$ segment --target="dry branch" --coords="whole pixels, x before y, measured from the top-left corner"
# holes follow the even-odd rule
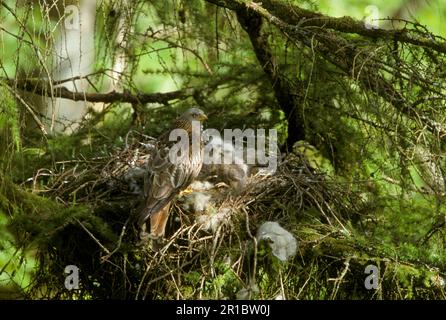
[[[246,9],[259,14],[268,20],[274,25],[282,21],[288,24],[297,26],[301,28],[306,27],[316,27],[335,30],[340,32],[356,34],[370,38],[396,41],[429,48],[440,53],[446,54],[446,42],[442,39],[438,37],[427,38],[414,30],[406,29],[391,30],[367,28],[363,21],[356,20],[350,17],[332,17],[316,12],[300,8],[289,1],[287,3],[279,1],[265,0],[259,2],[236,0],[206,0],[206,1],[222,7],[237,11],[242,9]]]
[[[239,0],[207,0],[212,3],[235,11],[241,24],[248,33],[256,55],[266,74],[270,77],[278,101],[289,120],[289,98],[281,99],[281,95],[286,96],[289,91],[283,81],[284,77],[271,54],[269,54],[268,41],[262,35],[260,31],[262,18],[279,29],[287,39],[303,45],[322,56],[325,60],[337,67],[348,77],[350,77],[364,89],[373,93],[382,98],[393,106],[397,112],[403,114],[415,122],[422,122],[430,132],[445,134],[445,129],[440,126],[436,126],[434,120],[419,109],[415,109],[393,80],[385,78],[386,67],[381,61],[368,54],[355,42],[346,38],[338,33],[355,33],[359,35],[375,39],[389,40],[431,49],[440,53],[446,53],[446,42],[441,41],[426,32],[422,33],[416,30],[406,29],[397,30],[367,29],[363,22],[355,20],[351,17],[333,18],[314,12],[302,9],[289,3],[285,4],[278,1],[246,2]],[[426,83],[426,79],[419,78],[417,72],[410,70],[408,77],[412,83],[433,94],[440,95],[446,100],[446,96],[440,93],[436,85]],[[299,108],[298,100],[292,108]],[[300,112],[293,110],[294,114]],[[288,102],[284,104],[281,100]]]
[[[11,86],[25,91],[44,96],[51,96],[57,98],[63,98],[78,101],[98,102],[107,103],[124,102],[134,104],[159,103],[166,104],[170,101],[178,99],[185,99],[203,91],[203,88],[189,88],[163,93],[140,93],[134,94],[125,91],[121,93],[115,91],[107,93],[95,93],[75,92],[71,91],[64,87],[60,87],[54,88],[52,92],[49,83],[45,81],[23,79],[25,80],[5,79],[6,83]]]

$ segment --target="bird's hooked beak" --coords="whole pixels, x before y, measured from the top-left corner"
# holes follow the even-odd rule
[[[204,121],[208,119],[208,117],[203,113],[199,115],[198,118],[199,121]]]

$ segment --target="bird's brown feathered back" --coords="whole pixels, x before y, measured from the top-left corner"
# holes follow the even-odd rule
[[[149,186],[144,205],[139,217],[138,224],[141,227],[150,216],[158,212],[168,205],[173,199],[178,194],[190,184],[198,175],[201,169],[203,160],[203,149],[201,143],[201,125],[200,123],[199,140],[200,145],[198,151],[192,149],[192,121],[199,121],[206,118],[203,112],[199,109],[192,108],[175,120],[171,128],[160,136],[157,141],[149,166],[151,173],[149,180]],[[169,141],[170,132],[175,129],[183,129],[188,133],[189,139],[189,157],[185,157],[176,163],[169,162],[169,150],[177,141]]]

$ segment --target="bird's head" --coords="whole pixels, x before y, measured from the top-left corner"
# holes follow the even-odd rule
[[[199,122],[206,120],[207,118],[206,114],[200,109],[198,108],[191,108],[182,114],[180,118],[191,122],[194,121],[201,121]]]

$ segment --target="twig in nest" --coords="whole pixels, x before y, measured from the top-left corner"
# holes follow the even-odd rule
[[[281,269],[279,269],[279,275],[280,281],[281,293],[283,300],[286,300],[285,287],[284,289],[283,278]]]
[[[257,241],[256,237],[253,236],[250,230],[249,223],[249,216],[247,211],[244,207],[242,208],[245,214],[246,218],[246,224],[247,232],[249,236],[252,240],[254,244],[253,268],[252,272],[250,276],[249,285],[249,291],[248,289],[249,294],[248,299],[251,299],[252,288],[256,285],[256,278],[257,258]]]
[[[150,285],[171,275],[173,272],[178,271],[191,264],[195,261],[195,259],[202,253],[198,253],[188,261],[184,263],[178,267],[174,269],[168,270],[170,271],[166,273],[151,280],[147,283],[146,289],[144,293],[144,297],[143,298],[145,299]],[[144,279],[142,279],[138,288],[135,298],[137,301],[142,285]],[[147,268],[146,273],[149,272]]]
[[[80,225],[93,240],[108,254],[110,254],[110,251],[100,243],[100,242],[85,226],[76,218],[73,219],[80,224]]]
[[[101,262],[102,263],[109,259],[112,255],[118,251],[121,245],[122,241],[124,235],[126,230],[127,224],[128,223],[130,218],[128,218],[122,228],[120,236],[118,240],[117,245],[114,250],[107,254],[108,255],[103,256],[100,258]]]
[[[344,263],[345,266],[339,277],[335,278],[329,278],[328,281],[335,281],[334,289],[332,295],[331,294],[331,299],[333,299],[335,298],[340,286],[340,285],[342,282],[349,269],[351,257],[348,257]]]

